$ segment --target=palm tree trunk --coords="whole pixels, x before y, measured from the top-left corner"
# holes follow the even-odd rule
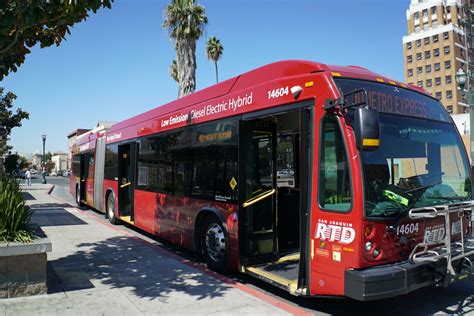
[[[217,61],[215,61],[215,66],[216,78],[216,82],[219,83],[218,74],[218,70]]]
[[[176,41],[177,62],[178,68],[179,90],[179,98],[185,96],[195,91],[196,85],[195,75],[196,71],[196,60],[195,53],[196,45],[195,41],[186,39]]]

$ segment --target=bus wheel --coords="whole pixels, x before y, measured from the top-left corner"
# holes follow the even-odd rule
[[[227,269],[227,256],[228,248],[227,233],[225,229],[218,219],[214,216],[208,216],[203,221],[200,239],[201,248],[204,260],[209,268],[214,271],[223,272]]]
[[[110,223],[114,225],[118,224],[118,221],[115,215],[115,199],[112,193],[110,193],[107,198],[107,204],[106,213]]]

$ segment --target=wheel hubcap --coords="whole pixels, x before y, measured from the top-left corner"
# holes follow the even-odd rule
[[[205,240],[207,251],[210,257],[216,262],[220,261],[224,258],[225,252],[225,236],[223,231],[221,227],[216,223],[212,223],[208,228],[206,232],[206,236]]]

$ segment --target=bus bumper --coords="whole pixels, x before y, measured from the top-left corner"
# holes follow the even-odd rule
[[[367,301],[390,298],[411,292],[420,288],[431,285],[442,285],[446,286],[454,281],[466,279],[474,275],[474,267],[468,263],[474,263],[474,254],[466,257],[468,259],[464,262],[458,262],[458,272],[455,276],[451,276],[447,273],[446,266],[446,260],[442,260],[435,262],[427,262],[417,263],[403,262],[398,264],[373,267],[362,270],[345,270],[345,296],[361,301]]]

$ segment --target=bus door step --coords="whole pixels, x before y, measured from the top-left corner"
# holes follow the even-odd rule
[[[299,260],[299,254],[286,257],[284,257],[277,261],[251,266],[244,266],[244,272],[266,282],[276,286],[288,292],[293,295],[298,295],[297,288]]]
[[[121,216],[120,219],[122,221],[129,224],[133,225],[134,223],[135,222],[131,220],[131,216]]]

